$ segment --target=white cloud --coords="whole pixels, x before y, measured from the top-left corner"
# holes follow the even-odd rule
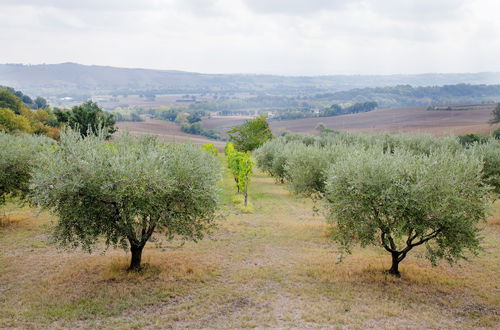
[[[0,53],[0,63],[55,63],[69,61],[90,64],[184,70],[215,73],[242,72],[288,74],[380,73],[398,73],[500,71],[500,44],[500,22],[497,17],[500,5],[496,0],[332,0],[145,0],[141,1],[123,0],[78,1],[50,0],[0,0],[0,43],[5,46]]]

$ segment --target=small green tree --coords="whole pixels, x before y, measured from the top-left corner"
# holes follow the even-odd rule
[[[227,164],[230,171],[235,181],[238,193],[242,192],[244,196],[244,205],[247,206],[248,202],[248,186],[250,182],[250,176],[251,176],[254,163],[251,159],[251,154],[248,152],[242,152],[235,150],[233,145],[230,141],[225,147],[225,151],[227,159]]]
[[[15,136],[0,132],[0,205],[4,204],[7,196],[20,197],[25,198],[29,191],[29,182],[33,168],[38,162],[40,152],[48,148],[54,141],[48,138],[40,136],[24,135]]]
[[[208,152],[216,157],[218,155],[218,151],[216,147],[212,144],[206,144],[202,146],[202,150]]]
[[[45,154],[33,175],[31,186],[34,202],[60,217],[53,234],[55,241],[66,247],[80,247],[90,252],[101,237],[106,246],[120,247],[131,251],[131,260],[129,270],[140,270],[143,247],[152,237],[155,232],[167,239],[177,238],[198,241],[212,227],[218,205],[219,190],[217,184],[220,178],[220,165],[214,157],[193,145],[185,144],[164,144],[152,137],[134,138],[127,136],[120,136],[111,143],[105,143],[102,133],[84,138],[79,132],[67,131],[61,135],[60,145],[53,152]]]
[[[227,156],[231,153],[235,151],[234,144],[231,142],[229,142],[225,145],[224,150],[224,154]]]
[[[492,137],[496,140],[500,140],[500,127],[499,127],[495,129],[491,134]]]
[[[494,110],[492,112],[492,117],[489,122],[492,124],[499,123],[500,121],[500,103],[498,103]]]
[[[234,147],[233,143],[229,142],[225,145],[224,151],[226,156],[227,166],[231,173],[233,177],[234,178],[238,194],[240,191],[240,186],[238,181],[239,177],[239,172],[240,172],[238,159],[235,156],[237,152],[235,148]]]
[[[97,103],[90,101],[88,101],[72,108],[68,115],[68,125],[74,130],[78,131],[84,138],[90,134],[96,135],[98,131],[104,129],[108,132],[106,138],[109,138],[117,129],[115,126],[115,121],[112,114],[107,114],[99,107]]]
[[[48,104],[46,99],[42,97],[39,96],[33,101],[36,108],[37,109],[44,109],[48,108]]]
[[[352,152],[343,159],[332,165],[328,174],[326,189],[326,202],[329,222],[336,224],[335,238],[346,252],[350,252],[353,245],[357,243],[363,246],[370,245],[380,245],[392,255],[392,265],[388,273],[399,276],[399,264],[414,247],[425,245],[427,252],[426,256],[434,266],[438,259],[444,259],[451,263],[466,257],[467,250],[475,254],[480,250],[480,241],[478,223],[486,218],[486,204],[488,189],[481,182],[481,159],[470,153],[453,154],[445,151],[437,152],[428,155],[412,155],[407,152],[381,153],[376,147],[371,150]]]
[[[263,145],[268,140],[272,139],[273,135],[268,124],[264,115],[261,115],[254,119],[246,121],[243,125],[237,126],[228,131],[228,135],[233,142],[236,149],[243,152],[252,151]]]
[[[0,108],[6,108],[11,110],[16,114],[21,114],[23,108],[25,107],[20,99],[13,93],[8,88],[0,86]]]
[[[251,156],[249,152],[245,153],[240,152],[236,152],[234,156],[237,160],[236,160],[239,164],[238,183],[239,191],[243,192],[244,200],[244,205],[247,206],[248,202],[248,188],[250,181],[250,176],[252,173],[253,166],[254,164],[252,160],[251,161]]]

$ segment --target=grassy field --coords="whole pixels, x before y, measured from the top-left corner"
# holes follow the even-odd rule
[[[104,255],[97,251],[91,255],[78,251],[61,251],[50,243],[48,231],[54,218],[35,209],[10,204],[2,210],[5,214],[0,233],[0,328],[104,328],[108,329],[167,328],[242,328],[247,327],[346,328],[463,328],[496,328],[500,321],[500,202],[496,204],[484,229],[484,253],[478,258],[454,267],[444,264],[433,268],[415,252],[401,263],[402,278],[394,278],[383,273],[389,266],[389,256],[380,248],[357,249],[340,264],[336,245],[329,240],[329,231],[322,216],[313,213],[313,203],[309,200],[289,194],[283,185],[274,184],[273,179],[257,172],[250,186],[250,200],[253,205],[253,213],[245,213],[233,202],[234,188],[231,178],[227,174],[222,185],[223,208],[218,229],[207,238],[198,243],[169,242],[161,247],[149,242],[144,253],[147,266],[141,274],[126,273],[128,254],[120,250],[110,250]]]

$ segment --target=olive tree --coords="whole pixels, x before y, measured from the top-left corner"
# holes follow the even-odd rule
[[[482,174],[483,178],[483,182],[493,187],[497,198],[500,196],[500,142],[498,141],[492,140],[488,143],[482,144],[477,144],[468,150],[474,154],[483,159],[483,169]]]
[[[286,149],[286,156],[287,160],[285,166],[285,170],[288,176],[289,182],[288,187],[291,192],[297,194],[302,194],[311,196],[316,195],[322,196],[325,191],[325,183],[327,176],[327,171],[330,165],[342,158],[348,151],[348,147],[342,144],[332,145],[321,147],[316,144],[308,146],[302,144]]]
[[[53,233],[54,240],[67,247],[80,247],[89,252],[102,239],[106,246],[129,248],[131,252],[130,270],[140,270],[143,247],[158,232],[156,238],[198,240],[213,226],[219,197],[217,183],[220,178],[220,166],[215,157],[195,146],[187,144],[164,144],[152,137],[134,138],[126,135],[118,137],[112,142],[105,142],[106,134],[90,135],[85,138],[75,131],[67,131],[62,134],[60,144],[53,152],[45,154],[33,175],[31,186],[34,202],[51,211],[59,217]]]
[[[253,152],[257,165],[262,171],[267,173],[273,177],[277,182],[284,183],[287,179],[287,174],[285,170],[287,149],[291,147],[297,147],[303,144],[297,141],[287,142],[282,138],[278,138],[269,141]]]
[[[434,266],[438,259],[444,259],[451,263],[466,257],[466,251],[476,254],[480,249],[478,222],[485,220],[489,188],[482,184],[482,160],[471,153],[454,153],[443,150],[434,152],[428,155],[415,155],[406,151],[396,150],[392,153],[383,153],[375,147],[365,151],[361,150],[347,154],[343,159],[331,165],[326,179],[326,196],[327,218],[336,227],[334,237],[346,252],[350,252],[353,245],[358,243],[362,246],[373,245],[380,245],[392,255],[392,265],[388,273],[399,276],[399,264],[413,248],[425,245],[427,257]]]
[[[40,152],[50,147],[54,141],[48,138],[40,136],[24,135],[15,136],[0,132],[0,205],[4,204],[7,196],[20,197],[22,198],[28,195],[29,183],[33,168],[38,162]]]

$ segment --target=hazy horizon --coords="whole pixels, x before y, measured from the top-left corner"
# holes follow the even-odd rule
[[[295,77],[334,76],[384,76],[415,75],[452,74],[471,74],[494,73],[500,73],[500,70],[496,71],[475,71],[465,72],[467,71],[459,72],[432,72],[410,73],[400,72],[375,74],[367,73],[356,73],[322,74],[289,74],[250,72],[206,72],[182,70],[174,68],[169,68],[163,69],[151,67],[142,67],[118,66],[92,63],[94,64],[87,64],[69,61],[65,62],[45,63],[0,63],[0,65],[21,65],[26,66],[49,65],[71,64],[89,66],[106,67],[110,67],[123,69],[140,70],[170,71],[176,72],[175,71],[198,74],[233,75],[268,75],[290,77]]]
[[[339,74],[360,75],[487,72],[500,72],[500,43],[500,22],[497,18],[500,3],[493,0],[386,0],[382,1],[368,0],[171,0],[118,1],[0,0],[0,39],[5,46],[0,57],[0,63],[23,63],[30,64],[75,62],[79,64],[210,73],[267,74],[293,76],[335,75]]]

